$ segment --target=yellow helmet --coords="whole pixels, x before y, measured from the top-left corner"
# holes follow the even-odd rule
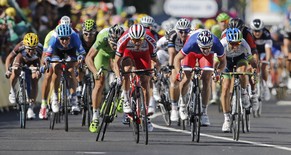
[[[38,36],[34,33],[28,33],[24,36],[23,41],[23,45],[29,47],[35,47],[37,46],[39,41]]]
[[[0,6],[8,6],[8,1],[6,0],[0,0]]]
[[[12,7],[8,7],[5,11],[6,15],[10,16],[11,17],[15,17],[16,15],[16,10]]]
[[[204,24],[206,29],[212,29],[210,28],[216,24],[216,21],[213,19],[207,19]]]

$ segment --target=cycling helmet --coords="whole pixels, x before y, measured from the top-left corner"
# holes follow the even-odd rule
[[[195,30],[203,27],[203,25],[201,21],[202,20],[197,19],[193,19],[191,22],[191,29]]]
[[[33,48],[37,46],[39,41],[38,36],[34,33],[28,33],[24,36],[23,40],[23,44],[24,46]]]
[[[241,42],[243,37],[242,38],[242,34],[241,31],[237,28],[228,28],[226,32],[226,38],[228,42]]]
[[[82,24],[82,27],[83,31],[96,31],[97,27],[95,21],[91,19],[89,19],[85,20]]]
[[[153,17],[149,16],[145,16],[141,18],[140,23],[142,25],[145,27],[152,27],[154,25],[155,21]]]
[[[15,17],[16,15],[16,10],[12,7],[8,7],[5,11],[6,15],[11,17]]]
[[[115,25],[109,28],[109,36],[112,37],[119,38],[124,32],[124,31],[123,27],[117,24],[115,24]]]
[[[197,40],[198,46],[203,48],[206,47],[211,47],[213,44],[213,37],[210,31],[208,30],[202,30],[197,36]]]
[[[71,25],[66,24],[62,24],[58,26],[57,29],[57,33],[59,37],[67,37],[71,35],[72,34],[72,30],[70,26]]]
[[[230,19],[230,16],[227,14],[223,12],[224,13],[220,13],[216,18],[217,21],[219,22],[226,21]]]
[[[258,19],[255,19],[251,21],[250,26],[252,30],[262,30],[264,28],[264,24],[262,20]]]
[[[129,32],[128,32],[131,39],[140,39],[144,37],[146,32],[145,33],[145,28],[140,24],[136,24],[132,25],[129,29]]]
[[[241,30],[242,30],[242,29],[244,26],[244,21],[242,19],[238,18],[234,18],[230,20],[229,24],[229,28],[237,28]]]
[[[63,16],[60,20],[60,24],[71,24],[71,22],[70,17],[66,16]]]
[[[176,29],[180,30],[183,29],[181,30],[186,29],[190,29],[190,25],[191,27],[190,22],[188,19],[182,18],[178,20],[176,24]]]

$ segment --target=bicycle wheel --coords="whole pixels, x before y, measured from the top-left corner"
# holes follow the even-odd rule
[[[67,90],[67,86],[65,80],[61,83],[61,94],[62,98],[61,103],[62,101],[61,105],[63,106],[63,109],[65,117],[65,131],[68,132],[68,103]]]
[[[246,132],[250,132],[250,109],[248,108],[249,109],[244,109],[244,119],[243,119],[245,122],[245,130]]]
[[[22,128],[26,128],[26,121],[27,105],[27,99],[25,89],[26,89],[25,86],[25,81],[23,80],[19,81],[21,82],[20,87],[21,87],[18,93],[19,93],[18,95],[20,107],[19,111],[20,113],[20,127]]]
[[[194,138],[196,142],[199,142],[200,140],[200,135],[201,119],[201,98],[200,94],[196,94],[195,100],[194,113],[194,121],[193,126],[194,124],[193,129],[194,131],[192,133]]]
[[[96,141],[100,140],[99,139],[100,134],[102,133],[101,140],[102,142],[104,139],[104,138],[108,124],[110,123],[110,110],[113,102],[113,98],[115,93],[115,88],[113,88],[115,87],[111,88],[109,92],[108,92],[109,94],[105,100],[104,104],[103,117],[102,121],[99,127],[99,131],[97,133]]]
[[[160,110],[162,114],[163,119],[166,125],[169,126],[171,125],[170,114],[170,112],[166,110],[166,109],[163,103],[159,103],[159,105],[158,105]]]
[[[235,97],[232,98],[236,100],[235,101],[233,105],[234,107],[234,112],[232,112],[233,116],[232,117],[232,127],[233,139],[237,141],[238,141],[239,137],[240,128],[241,112],[240,101],[241,103],[240,97],[240,93],[239,88],[235,88]]]
[[[142,89],[143,88],[139,88],[139,96],[137,101],[139,102],[137,104],[140,110],[140,117],[138,117],[142,119],[141,127],[145,144],[146,146],[148,143],[148,120],[147,111],[147,107],[144,101],[144,95]]]
[[[134,92],[131,93],[131,100],[132,112],[133,113],[129,114],[130,122],[130,126],[132,127],[134,139],[136,143],[139,143],[140,134],[139,132],[140,118],[138,117],[137,110],[136,98],[135,93],[136,95],[135,91],[133,90]]]
[[[57,114],[51,111],[49,115],[50,115],[50,129],[53,130],[54,130],[54,128],[56,121],[56,116]]]
[[[91,83],[89,84],[87,84],[86,93],[86,101],[85,105],[86,103],[87,115],[87,123],[89,129],[90,126],[90,122],[93,114],[92,105],[92,100],[91,96],[92,94],[92,90]]]

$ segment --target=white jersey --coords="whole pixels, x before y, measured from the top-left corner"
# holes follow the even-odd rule
[[[161,37],[157,42],[157,49],[160,50],[167,50],[168,48],[168,41],[165,36]]]
[[[157,50],[158,48],[157,55],[158,59],[161,65],[163,66],[168,64],[169,56],[168,51],[167,53],[168,45],[168,41],[166,37],[164,36],[158,40],[157,43]]]
[[[224,52],[226,55],[226,57],[231,58],[239,56],[243,54],[245,54],[245,56],[247,56],[252,55],[250,46],[249,46],[247,42],[243,39],[241,43],[238,47],[237,50],[232,49],[230,48],[228,43],[226,39],[226,38],[225,36],[222,40],[221,38],[221,44],[222,44],[224,48]]]

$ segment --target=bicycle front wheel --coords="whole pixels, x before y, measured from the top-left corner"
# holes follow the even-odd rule
[[[63,106],[65,117],[65,131],[68,132],[68,104],[67,89],[66,83],[64,80],[61,84],[61,90],[62,98],[61,103],[62,101],[61,105]]]
[[[145,101],[144,99],[144,95],[142,89],[143,88],[139,88],[139,97],[137,101],[139,102],[137,104],[139,105],[140,113],[140,117],[142,120],[141,128],[142,130],[144,141],[146,146],[148,143],[148,119],[147,112],[146,108],[147,106],[144,101]]]
[[[191,128],[192,141],[194,141],[199,142],[200,140],[200,135],[201,119],[201,101],[200,94],[196,94],[195,98],[194,109],[194,118],[192,123]]]
[[[232,127],[233,139],[237,141],[238,141],[239,137],[241,116],[241,108],[240,103],[241,101],[239,88],[236,88],[234,94],[235,92],[235,97],[232,98],[235,99],[235,103],[233,104],[234,108],[233,108],[234,110],[232,118]]]

